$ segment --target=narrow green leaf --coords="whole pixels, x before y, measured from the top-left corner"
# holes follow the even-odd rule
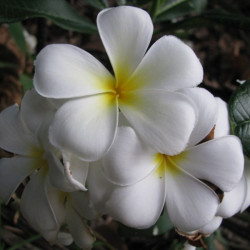
[[[14,250],[19,249],[24,246],[28,243],[30,243],[41,238],[41,236],[42,235],[38,234],[36,235],[35,235],[29,238],[28,239],[16,244],[16,245],[13,246],[7,249],[8,250]]]
[[[172,32],[180,29],[184,29],[186,30],[197,27],[204,27],[204,26],[208,27],[216,25],[223,25],[224,27],[228,27],[231,29],[250,31],[250,17],[246,17],[240,14],[234,14],[223,11],[219,11],[215,10],[217,11],[206,11],[199,15],[186,18],[180,21],[174,23],[170,23],[165,27],[164,28],[164,32],[168,31],[168,32]],[[157,31],[159,32],[163,32],[162,30]],[[159,21],[157,17],[156,21]]]
[[[10,0],[6,1],[0,0],[0,23],[8,23],[17,22],[26,19],[36,17],[42,17],[47,18],[51,20],[59,26],[63,28],[84,33],[94,33],[98,31],[95,25],[82,16],[72,8],[72,6],[64,0],[21,0]]]
[[[196,12],[200,14],[201,13],[206,9],[207,4],[207,0],[193,0],[192,3],[193,1],[194,10],[198,11]]]
[[[169,20],[176,18],[180,16],[186,15],[188,13],[192,10],[193,10],[192,5],[191,7],[190,2],[193,0],[173,0],[169,1],[166,1],[166,3],[158,9],[157,13],[156,13],[158,21]]]
[[[19,66],[15,64],[14,64],[1,61],[0,62],[0,69],[3,68],[15,68]]]
[[[108,6],[108,2],[105,0],[82,0],[85,2],[97,9],[102,10],[103,8],[107,8]]]
[[[151,6],[149,10],[149,13],[153,21],[154,21],[156,17],[159,10],[160,8],[161,10],[161,0],[154,0],[156,1],[152,1]]]
[[[33,84],[32,77],[26,74],[22,74],[20,77],[20,81],[24,91],[25,92],[30,89],[33,88]]]
[[[174,18],[176,18],[184,16],[193,12],[195,12],[199,14],[205,10],[207,4],[207,0],[169,0],[160,8],[158,9],[157,16],[157,21],[161,21],[170,20]]]
[[[23,28],[21,23],[19,22],[17,23],[15,23],[9,24],[9,29],[16,43],[21,51],[21,52],[25,53],[27,52],[27,48],[25,38],[23,32]]]
[[[250,80],[247,80],[244,84],[240,85],[233,95],[231,97],[229,103],[229,115],[232,132],[234,134],[240,138],[243,146],[244,153],[249,157],[250,157]]]

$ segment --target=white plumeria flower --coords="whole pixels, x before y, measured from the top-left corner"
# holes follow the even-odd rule
[[[97,160],[107,152],[113,143],[116,133],[120,110],[139,135],[149,144],[160,152],[167,154],[177,154],[185,148],[196,119],[193,104],[187,97],[176,91],[183,88],[195,86],[201,82],[203,77],[203,69],[193,50],[174,36],[165,36],[160,39],[145,53],[149,45],[153,30],[152,22],[148,13],[138,8],[126,6],[106,9],[100,12],[97,18],[97,24],[101,38],[110,60],[114,71],[114,76],[97,60],[87,52],[71,45],[49,45],[40,52],[35,63],[36,68],[34,79],[34,85],[38,93],[45,97],[68,100],[57,112],[50,131],[50,140],[56,147],[73,153],[86,160],[91,161]]]
[[[191,144],[180,154],[171,156],[160,153],[142,141],[131,127],[122,127],[118,128],[117,136],[113,146],[103,160],[90,168],[89,187],[91,198],[98,208],[109,214],[115,219],[131,227],[145,228],[154,224],[160,215],[165,205],[170,219],[180,231],[187,232],[199,229],[209,223],[215,216],[219,203],[219,199],[215,192],[202,181],[213,183],[223,191],[230,191],[240,180],[243,170],[243,157],[241,144],[238,138],[234,136],[226,136],[195,145],[207,136],[215,124],[217,107],[214,97],[208,92],[202,89],[195,88],[185,90],[185,94],[191,96],[197,105],[199,118],[204,118],[205,121],[198,119],[197,126],[190,136],[190,141],[196,144]],[[104,175],[100,169],[104,169]],[[95,182],[91,181],[95,177]]]
[[[47,240],[53,243],[58,242],[65,245],[70,245],[74,240],[77,245],[83,249],[91,249],[92,245],[95,240],[94,236],[87,224],[86,220],[91,220],[97,217],[97,213],[95,209],[90,205],[89,197],[87,192],[73,192],[67,193],[59,190],[50,185],[47,186],[48,194],[48,199],[55,218],[58,224],[58,226],[55,230],[40,232]],[[66,224],[68,227],[68,232],[61,231],[61,226],[64,226]],[[41,219],[47,220],[46,216],[45,218],[41,217]]]
[[[48,192],[47,188],[50,183],[56,187],[66,192],[70,192],[78,190],[86,191],[86,187],[84,186],[88,169],[88,164],[81,161],[72,155],[65,157],[65,153],[61,153],[51,145],[48,140],[48,127],[55,111],[48,100],[40,96],[34,91],[29,91],[23,98],[20,111],[18,105],[10,106],[0,113],[0,147],[9,152],[15,153],[13,158],[0,158],[0,198],[7,203],[16,189],[23,181],[26,177],[30,176],[30,180],[25,187],[21,199],[21,211],[28,222],[39,232],[54,230],[58,228],[58,224],[55,218],[48,199]],[[63,160],[68,162],[67,167],[64,167],[60,160],[63,155]],[[36,211],[40,211],[39,216]]]
[[[198,230],[194,232],[190,232],[189,234],[195,234],[199,233],[205,235],[210,235],[218,229],[222,222],[223,218],[227,218],[231,217],[242,210],[243,204],[246,198],[247,187],[246,176],[246,168],[244,173],[238,183],[234,187],[231,191],[224,193],[222,201],[219,205],[215,216],[210,222],[203,227]],[[214,138],[217,138],[229,135],[230,131],[229,119],[228,112],[227,104],[220,98],[216,98],[217,105],[218,111],[214,133]],[[245,164],[246,166],[246,159]]]

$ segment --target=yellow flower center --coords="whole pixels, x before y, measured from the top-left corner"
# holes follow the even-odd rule
[[[36,147],[32,147],[30,150],[30,152],[29,156],[35,159],[33,165],[34,171],[35,169],[46,168],[47,172],[49,169],[48,163],[47,161],[44,157],[44,155],[45,151],[41,148]]]
[[[185,152],[180,153],[180,154],[172,156],[166,155],[159,153],[158,152],[155,156],[155,160],[157,165],[155,172],[160,178],[163,178],[166,172],[172,175],[176,175],[180,173],[181,171],[179,166],[178,165],[180,162],[184,160],[185,156]]]

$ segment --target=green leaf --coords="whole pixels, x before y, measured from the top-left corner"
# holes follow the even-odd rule
[[[33,84],[32,77],[26,74],[22,74],[20,77],[20,81],[24,91],[25,92],[30,89],[33,88]]]
[[[9,29],[16,43],[21,51],[21,52],[25,53],[27,52],[27,48],[25,38],[23,32],[23,28],[20,22],[16,23],[9,24]]]
[[[181,17],[195,11],[199,12],[201,10],[201,6],[196,2],[199,0],[169,0],[160,8],[159,8],[156,14],[157,18],[156,19],[157,21],[161,21],[172,20],[170,19]]]
[[[233,95],[231,97],[229,103],[229,114],[230,122],[232,133],[239,137],[241,140],[243,147],[244,152],[249,158],[250,156],[250,80],[247,80],[244,84],[240,85]]]
[[[207,4],[207,0],[193,0],[193,4],[194,8],[197,12],[198,13],[200,14],[201,13],[206,9]]]
[[[35,241],[41,238],[42,236],[40,234],[36,234],[38,235],[35,235],[31,237],[26,240],[22,241],[7,249],[8,250],[13,250],[20,249],[20,248],[25,246],[27,244]]]
[[[178,21],[174,23],[170,23],[165,27],[161,30],[158,30],[159,33],[164,31],[173,32],[177,30],[183,29],[186,31],[193,28],[198,27],[209,27],[217,25],[222,25],[231,29],[250,31],[250,17],[243,16],[242,14],[229,13],[221,10],[211,10],[213,11],[208,11],[204,12],[201,14],[196,16],[188,17],[180,21]]]
[[[0,62],[0,69],[5,68],[16,68],[19,66],[15,64],[14,64],[1,61]]]
[[[109,6],[107,0],[82,0],[85,2],[97,9],[102,10],[103,8],[107,8]]]
[[[71,5],[64,0],[17,0],[10,0],[6,1],[4,0],[0,0],[0,23],[9,23],[16,22],[30,18],[38,17],[42,17],[47,18],[53,21],[54,23],[63,28],[84,33],[94,33],[98,31],[95,25],[83,17],[73,9]]]
[[[166,211],[165,210],[161,216],[160,216],[158,220],[154,225],[147,229],[138,229],[130,228],[121,224],[120,223],[119,232],[122,236],[128,237],[133,236],[153,236],[160,235],[165,233],[169,230],[173,228],[173,224],[170,221],[168,215]]]

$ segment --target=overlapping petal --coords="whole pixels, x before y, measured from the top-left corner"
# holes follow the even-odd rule
[[[81,216],[86,219],[91,220],[96,218],[98,214],[89,197],[89,193],[87,192],[73,192],[69,195],[71,196],[72,206],[79,214]],[[94,182],[96,181],[94,180],[93,180]]]
[[[184,153],[183,157],[183,161],[178,162],[178,165],[183,169],[197,178],[201,179],[206,180],[216,185],[224,191],[229,191],[239,182],[241,178],[243,173],[244,161],[243,157],[241,144],[238,138],[234,136],[224,136],[226,137],[217,138],[213,140],[203,143],[191,148],[187,149]]]
[[[130,227],[139,228],[146,228],[154,224],[160,215],[164,206],[166,190],[165,178],[159,178],[159,175],[154,171],[142,180],[133,185],[121,187],[111,183],[104,176],[101,170],[101,165],[97,163],[93,163],[90,168],[89,183],[88,181],[89,186],[90,198],[96,208],[103,213],[111,215],[115,219]]]
[[[230,130],[229,119],[227,103],[221,99],[217,97],[215,98],[217,103],[218,111],[217,117],[216,124],[214,132],[214,137],[216,138],[231,134],[230,133]]]
[[[197,86],[203,79],[203,70],[199,60],[196,56],[192,49],[177,38],[173,36],[164,36],[154,43],[145,56],[133,75],[129,82],[129,88],[136,89],[138,88],[163,89],[170,91],[174,91],[182,88],[191,87]]]
[[[195,125],[196,119],[195,107],[189,98],[182,94],[160,90],[142,90],[138,91],[134,91],[127,93],[122,100],[120,100],[119,105],[121,110],[127,119],[138,134],[147,144],[152,146],[157,152],[163,153],[169,155],[174,155],[180,153],[186,147],[191,133]]]
[[[40,128],[41,124],[45,122],[49,117],[49,114],[55,112],[55,109],[48,99],[45,98],[41,96],[33,89],[26,92],[21,104],[21,116],[28,128],[35,134],[38,129]]]
[[[97,210],[99,212],[102,214],[107,214],[106,207],[106,203],[109,198],[109,196],[113,189],[114,185],[115,184],[113,184],[107,180],[103,174],[101,161],[96,161],[98,162],[94,162],[90,163],[89,173],[87,179],[88,189],[90,200],[91,202]]]
[[[97,18],[97,24],[101,38],[110,59],[115,75],[116,79],[119,84],[124,83],[133,72],[142,59],[149,44],[153,31],[153,25],[148,13],[141,9],[128,6],[119,6],[121,7],[106,9],[100,12]]]
[[[101,63],[91,55],[85,51],[72,45],[64,44],[59,44],[55,45],[49,45],[42,50],[38,55],[35,62],[36,68],[34,78],[34,85],[37,92],[43,96],[53,98],[67,98],[83,96],[106,92],[113,89],[114,83],[113,77]]]
[[[55,118],[51,126],[49,135],[51,143],[56,147],[62,150],[68,151],[78,156],[82,159],[88,161],[96,160],[106,153],[111,145],[114,139],[118,122],[118,108],[116,99],[113,95],[106,94],[102,95],[99,95],[72,100],[66,103],[59,109],[55,115]]]
[[[249,207],[250,203],[250,167],[249,163],[250,165],[250,161],[246,156],[245,158],[245,170],[244,172],[246,184],[246,191],[244,203],[242,204],[241,211],[243,211]]]
[[[48,161],[49,169],[49,176],[51,184],[55,187],[65,192],[72,192],[80,190],[86,191],[84,184],[76,182],[77,181],[72,181],[72,178],[69,173],[70,169],[66,169],[66,168],[61,162],[56,155],[50,152],[46,152],[46,160]],[[83,166],[82,171],[85,172],[85,168]]]
[[[217,117],[217,105],[216,101],[214,97],[211,93],[204,89],[200,88],[187,88],[180,91],[180,93],[182,93],[186,95],[196,104],[197,110],[197,122],[194,129],[193,130],[189,139],[188,145],[193,146],[197,144],[203,140],[209,133],[215,125]]]
[[[29,182],[26,186],[22,194],[21,201],[21,211],[24,217],[29,223],[35,229],[40,232],[49,231],[53,231],[57,230],[59,225],[51,205],[48,199],[47,186],[47,177],[46,172],[47,170],[42,168],[31,176]]]
[[[147,228],[151,226],[156,222],[160,215],[164,206],[165,197],[166,191],[165,186],[166,188],[165,179],[163,178],[159,178],[158,174],[153,172],[142,180],[133,185],[122,187],[114,187],[112,192],[106,204],[106,211],[115,219],[130,227],[137,228]]]
[[[199,232],[206,235],[207,233],[207,235],[211,234],[217,230],[222,222],[223,218],[218,216],[215,216],[209,223],[200,229],[199,228]]]
[[[66,221],[69,227],[70,232],[72,235],[77,245],[83,249],[91,249],[92,245],[95,240],[95,238],[93,234],[87,224],[79,215],[74,209],[71,205],[70,202],[67,202],[66,209]]]
[[[245,178],[243,175],[239,183],[229,192],[225,192],[224,195],[223,199],[220,205],[219,206],[217,213],[217,215],[223,217],[223,218],[227,218],[232,216],[239,212],[240,212],[241,208],[245,198],[246,192],[246,187]]]
[[[34,159],[25,157],[21,157],[17,156],[16,157],[8,158],[4,158],[0,159],[0,181],[1,185],[0,192],[0,197],[6,204],[9,201],[12,195],[17,188],[27,176],[29,176],[34,169]]]
[[[112,147],[109,152],[103,160],[103,165],[104,175],[113,183],[120,185],[130,185],[135,183],[142,179],[152,171],[157,163],[154,160],[155,151],[148,147],[142,142],[140,140],[135,132],[132,128],[128,127],[120,127],[118,129],[116,138]]]
[[[64,168],[65,175],[70,184],[76,188],[76,190],[86,191],[85,183],[87,178],[88,172],[89,163],[81,160],[77,157],[74,155],[67,152],[63,152],[63,156]]]
[[[197,179],[184,172],[182,172],[175,175],[167,175],[166,182],[167,182],[166,205],[168,213],[170,219],[173,223],[180,231],[187,232],[193,231],[198,229],[204,226],[212,220],[215,215],[219,203],[219,199],[212,189],[205,185]]]
[[[30,155],[31,148],[37,145],[37,142],[33,136],[28,130],[24,123],[23,122],[20,118],[19,108],[18,105],[12,105],[1,112],[0,117],[0,147],[7,151],[17,154],[24,155]]]

